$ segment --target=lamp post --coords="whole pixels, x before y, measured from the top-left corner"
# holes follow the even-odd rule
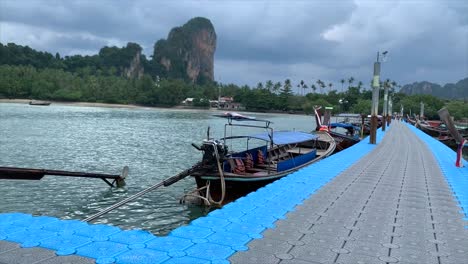
[[[372,94],[372,98],[371,119],[370,142],[370,144],[376,144],[376,133],[378,122],[378,116],[377,118],[378,112],[379,99],[380,79],[380,71],[379,52],[377,52],[377,60],[374,64],[374,72],[372,84],[373,89]],[[381,54],[385,56],[388,52],[386,51]]]

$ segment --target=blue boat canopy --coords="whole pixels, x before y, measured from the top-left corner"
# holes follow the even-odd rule
[[[333,128],[338,127],[349,129],[354,128],[352,129],[359,130],[359,127],[355,126],[351,124],[345,123],[331,123],[330,126],[331,127]]]
[[[289,144],[298,143],[306,141],[313,140],[319,138],[317,137],[319,136],[308,133],[303,132],[287,131],[277,131],[273,132],[273,143],[278,145]],[[270,141],[270,136],[268,132],[264,132],[264,133],[255,134],[248,137],[252,138],[261,139],[261,140]]]

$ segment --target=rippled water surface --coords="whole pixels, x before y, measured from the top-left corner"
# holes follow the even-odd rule
[[[201,158],[200,152],[192,147],[190,143],[199,143],[206,135],[206,130],[209,125],[213,136],[218,137],[223,135],[225,120],[213,117],[214,111],[151,109],[130,109],[83,107],[60,105],[40,106],[0,103],[0,166],[9,166],[97,172],[120,174],[122,167],[127,164],[130,168],[130,172],[126,187],[118,189],[109,188],[101,179],[93,179],[47,176],[40,181],[0,181],[0,191],[1,195],[0,212],[23,212],[38,215],[55,216],[64,219],[82,219],[114,203],[191,166]],[[134,228],[142,228],[157,234],[165,234],[173,229],[207,213],[208,209],[192,205],[180,205],[179,200],[185,192],[195,187],[193,178],[187,178],[167,188],[161,188],[102,217],[95,222],[112,224],[125,229]],[[316,126],[312,116],[261,114],[249,114],[272,120],[274,129],[294,129],[304,131],[310,131]]]

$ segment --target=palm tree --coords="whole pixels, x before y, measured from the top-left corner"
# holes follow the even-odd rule
[[[284,83],[283,89],[288,93],[291,92],[291,87],[292,87],[290,79],[286,79]]]
[[[270,80],[268,80],[265,85],[265,87],[270,93],[272,90],[273,86],[273,82]]]
[[[391,92],[394,93],[395,91],[395,87],[397,87],[397,83],[394,81],[392,81],[391,84]]]
[[[361,82],[360,80],[358,83],[358,90],[360,90],[363,84],[362,80]]]
[[[315,94],[317,87],[313,84],[312,83],[311,88]]]
[[[264,83],[260,82],[258,83],[256,88],[260,90],[264,89],[263,88],[263,84]]]
[[[343,86],[345,82],[345,79],[341,79],[340,81],[342,85],[342,89],[341,92],[343,92],[343,88],[344,90]]]
[[[319,89],[320,89],[320,94],[321,92],[321,86],[322,82],[319,78],[316,82]]]
[[[349,88],[354,81],[355,79],[352,77],[351,76],[348,80],[349,85],[348,88],[349,90]]]
[[[304,95],[304,92],[306,88],[308,88],[304,81],[302,79],[299,84],[296,86],[302,89],[302,93],[300,94]]]
[[[323,90],[326,86],[326,84],[322,81],[320,85],[320,86]]]
[[[277,94],[282,86],[282,83],[280,82],[276,82],[273,86],[273,91],[276,95]]]
[[[304,92],[305,96],[306,94],[305,90],[309,88],[307,85],[308,84],[304,84],[302,88],[303,88]]]
[[[328,84],[330,91],[328,92],[331,92],[333,84],[331,83]]]
[[[302,90],[302,96],[303,94],[304,86],[304,82],[302,79],[300,82],[300,87]]]

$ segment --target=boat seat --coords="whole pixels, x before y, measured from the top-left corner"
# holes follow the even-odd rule
[[[245,164],[245,170],[247,170],[247,171],[253,168],[254,166],[254,162],[252,154],[247,152],[245,158],[244,166]]]
[[[265,159],[263,151],[259,149],[258,151],[257,149],[257,164],[265,164]]]
[[[269,153],[270,161],[274,163],[280,160],[284,160],[287,159],[291,157],[289,151],[288,153],[289,147],[285,146],[281,146],[283,147],[276,148],[270,151]]]
[[[237,174],[245,174],[246,170],[244,163],[241,158],[235,157],[237,158],[230,158],[229,157],[228,162],[231,168],[231,172]]]

